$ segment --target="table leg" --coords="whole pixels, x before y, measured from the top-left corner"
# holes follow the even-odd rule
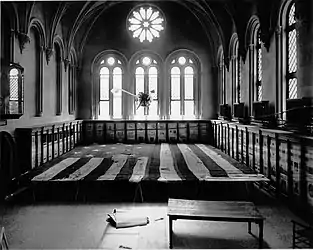
[[[173,222],[171,216],[169,216],[169,248],[171,249],[173,248],[172,237],[173,236],[172,233],[173,235],[172,224]]]
[[[251,222],[249,220],[248,225],[248,233],[251,234]]]
[[[262,249],[263,245],[263,221],[262,219],[259,223],[259,248]]]

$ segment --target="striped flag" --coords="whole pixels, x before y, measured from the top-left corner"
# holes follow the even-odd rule
[[[211,181],[268,181],[263,175],[257,173],[252,169],[243,164],[237,162],[229,156],[209,145],[201,144],[185,144],[181,143],[175,144],[161,143],[163,144],[135,144],[131,145],[121,144],[114,144],[103,147],[103,145],[98,145],[87,147],[79,147],[55,160],[49,163],[48,167],[42,166],[33,176],[32,181],[72,181],[85,180],[92,181],[123,180],[131,182],[138,182],[146,180],[164,182],[176,182],[188,180]]]

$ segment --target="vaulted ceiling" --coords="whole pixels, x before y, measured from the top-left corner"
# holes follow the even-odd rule
[[[245,49],[244,44],[246,28],[250,18],[254,14],[258,16],[261,22],[262,36],[264,40],[268,39],[273,33],[277,20],[277,16],[280,0],[182,0],[163,0],[163,2],[173,2],[187,8],[197,19],[203,28],[206,35],[211,42],[210,46],[216,51],[221,44],[223,45],[226,57],[231,36],[235,32],[239,35],[240,53],[245,53]],[[17,20],[13,20],[14,28],[26,34],[33,17],[34,16],[35,6],[42,10],[45,25],[46,39],[45,43],[47,47],[53,47],[53,40],[57,27],[61,24],[64,43],[66,52],[69,52],[71,46],[75,46],[78,55],[82,53],[87,39],[96,22],[101,15],[108,12],[112,6],[122,5],[129,1],[50,1],[20,2],[16,3],[2,2],[4,6],[17,16]],[[156,0],[139,0],[138,3],[154,3],[159,2]]]

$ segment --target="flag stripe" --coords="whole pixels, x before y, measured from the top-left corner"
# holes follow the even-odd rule
[[[182,180],[198,180],[198,179],[188,167],[182,154],[177,145],[178,144],[170,144],[170,147],[172,155],[176,169],[177,173],[181,173],[180,176],[183,176]]]
[[[227,173],[229,177],[239,177],[244,175],[244,173],[232,165],[220,155],[213,151],[209,149],[209,148],[202,144],[196,144],[199,148],[205,152],[209,157],[223,168]]]
[[[144,176],[145,174],[146,169],[149,157],[138,157],[136,164],[133,170],[133,173],[130,179],[128,180],[131,182],[140,182]]]
[[[116,180],[129,180],[131,178],[135,164],[136,164],[136,158],[132,157],[128,157],[127,161],[124,165],[121,170],[117,175],[115,179]]]
[[[237,161],[219,150],[209,145],[202,145],[207,148],[208,148],[212,151],[219,155],[225,159],[227,159],[228,162],[241,171],[245,174],[256,174],[256,171],[251,168],[248,166]]]
[[[33,178],[32,180],[37,181],[47,181],[54,177],[56,175],[63,170],[75,162],[79,160],[79,158],[67,158],[63,160],[50,168],[49,169]]]
[[[238,162],[219,150],[209,145],[201,144],[173,144],[163,143],[159,144],[127,145],[117,144],[115,151],[110,151],[114,147],[91,146],[81,154],[81,158],[77,157],[76,152],[81,153],[83,148],[78,148],[69,155],[62,156],[40,167],[35,169],[28,174],[33,181],[69,181],[84,180],[88,181],[103,180],[123,180],[133,182],[139,182],[143,180],[161,181],[165,182],[174,181],[197,180],[217,181],[236,180],[234,181],[264,180],[264,175],[257,175],[256,171],[245,165]],[[98,152],[100,157],[92,157],[91,152]]]
[[[205,180],[207,176],[211,177],[211,175],[209,171],[204,165],[203,163],[194,153],[186,144],[177,144],[178,148],[180,149],[185,160],[189,168],[193,173],[199,180]]]
[[[80,159],[69,166],[65,169],[60,172],[51,179],[52,180],[54,180],[67,179],[70,175],[78,170],[87,163],[88,163],[91,158],[87,157],[83,157],[85,158],[77,158]]]
[[[169,145],[170,144],[163,143],[161,144],[160,157],[160,179],[159,177],[158,181],[181,181],[182,179],[177,173],[175,168],[173,159]]]
[[[101,162],[102,162],[103,158],[91,158],[93,159],[89,159],[91,160],[79,169],[73,173],[67,178],[65,179],[70,180],[78,180],[82,179],[86,176],[96,168],[98,167]]]
[[[209,170],[212,177],[228,177],[228,176],[225,170],[222,168],[213,160],[201,150],[196,146],[192,144],[188,144],[189,148],[195,153],[204,164],[207,169]]]
[[[143,179],[144,180],[149,180],[156,181],[158,180],[160,176],[160,172],[159,168],[160,164],[160,150],[161,146],[159,144],[155,144],[150,155],[150,160],[148,164],[148,169],[147,167],[145,175]]]
[[[127,155],[120,154],[118,155],[114,155],[112,158],[114,162],[113,163],[110,168],[106,171],[104,175],[100,176],[97,180],[114,180],[116,176],[120,171],[126,162],[127,160]]]
[[[96,168],[87,175],[84,179],[84,180],[89,181],[97,180],[100,176],[104,175],[106,172],[110,167],[113,163],[112,157],[108,157],[110,158],[104,158],[100,164],[99,164],[97,168]]]

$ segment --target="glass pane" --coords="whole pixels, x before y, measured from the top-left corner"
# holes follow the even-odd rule
[[[261,81],[262,79],[262,50],[260,47],[258,50],[258,80]]]
[[[184,57],[179,57],[178,62],[180,63],[178,64],[184,65],[186,62],[186,58]]]
[[[289,93],[288,98],[291,99],[296,99],[297,97],[297,79],[295,78],[291,79],[289,79]]]
[[[109,74],[109,69],[106,67],[102,67],[100,70],[100,75],[105,74]]]
[[[99,118],[102,119],[109,118],[109,101],[100,101],[99,110],[100,108]]]
[[[113,101],[113,117],[116,118],[120,118],[122,115],[122,97],[120,96],[114,96]]]
[[[173,67],[171,70],[171,99],[181,100],[180,99],[180,69],[177,67]]]
[[[152,95],[153,99],[157,99],[157,68],[155,67],[151,67],[149,70],[149,92],[152,92],[150,91],[154,90],[154,93],[150,93]]]
[[[121,75],[122,73],[122,72],[121,68],[117,67],[116,66],[113,70],[113,75]]]
[[[122,113],[122,91],[118,92],[113,95],[113,117],[118,118],[116,117],[121,117]],[[122,89],[122,73],[121,68],[117,68],[119,67],[113,69],[113,88]]]
[[[136,75],[140,74],[144,74],[144,69],[142,67],[138,67],[137,69],[136,67],[136,72],[135,73]]]
[[[151,63],[151,59],[149,57],[145,57],[142,59],[142,63],[147,66],[148,65]]]
[[[100,100],[109,100],[109,75],[101,75],[100,78]]]
[[[194,101],[184,101],[185,109],[185,114],[183,115],[188,116],[194,116]]]
[[[171,70],[171,75],[180,75],[180,69],[177,67],[173,67]]]
[[[135,110],[136,108],[136,113],[135,111],[136,115],[136,118],[140,118],[144,117],[144,111],[145,111],[144,107],[141,106],[137,109],[139,103],[136,103]]]
[[[158,102],[159,101],[156,100],[152,101],[149,107],[149,116],[157,116],[158,114]]]
[[[19,96],[18,93],[18,75],[10,74],[10,78],[9,76],[10,82],[10,101],[17,101]]]
[[[193,75],[194,73],[194,71],[192,67],[188,66],[189,67],[186,67],[184,71],[185,75]]]
[[[258,94],[257,101],[262,101],[262,96],[263,90],[262,89],[262,85],[259,85],[257,89],[258,89]]]
[[[186,67],[185,70],[185,80],[184,84],[185,92],[185,99],[194,99],[193,86],[193,68],[191,67]]]
[[[144,75],[136,75],[136,95],[140,92],[144,92]]]
[[[113,57],[109,57],[107,60],[107,63],[112,66],[115,62],[115,59]]]
[[[180,113],[180,101],[171,101],[171,109],[170,113],[172,117],[178,116],[182,115]]]
[[[296,30],[294,29],[288,33],[288,53],[288,59],[289,69],[289,73],[296,72],[297,70],[297,52],[296,35]]]
[[[295,16],[295,4],[293,3],[290,9],[288,20],[288,22],[289,26],[295,23],[296,23]]]

